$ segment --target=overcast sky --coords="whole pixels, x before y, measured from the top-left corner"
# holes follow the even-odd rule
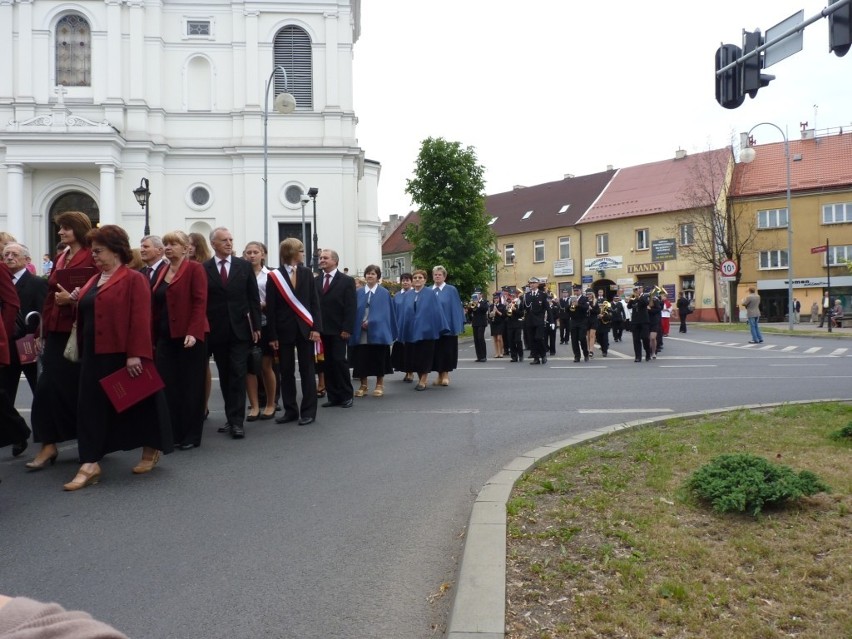
[[[440,137],[474,147],[485,172],[487,194],[560,179],[567,173],[580,175],[671,158],[679,147],[690,152],[722,147],[756,124],[768,121],[788,130],[791,139],[799,138],[801,121],[818,130],[835,127],[852,128],[852,51],[842,59],[828,52],[827,18],[804,29],[804,50],[766,70],[777,78],[736,110],[725,110],[714,101],[714,54],[720,43],[741,44],[743,28],[766,30],[802,9],[806,20],[826,6],[828,0],[714,0],[637,2],[633,1],[530,0],[521,3],[504,0],[362,0],[362,34],[355,46],[354,87],[359,143],[367,158],[382,163],[378,213],[383,220],[414,208],[404,191],[423,138]],[[753,133],[759,144],[782,141],[780,133],[766,125]]]

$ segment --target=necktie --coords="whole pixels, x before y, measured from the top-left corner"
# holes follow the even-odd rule
[[[289,271],[290,278],[293,289],[295,289],[297,283],[296,279],[297,267],[295,266],[291,266]]]
[[[325,274],[325,278],[323,287],[322,291],[324,295],[328,290],[330,286],[330,282],[331,276],[330,274]]]
[[[146,275],[150,281],[152,276],[153,270],[153,268],[149,266],[147,266],[146,269]]]
[[[223,259],[220,262],[220,275],[222,282],[223,286],[226,286],[228,281],[228,275],[226,267],[227,260]]]

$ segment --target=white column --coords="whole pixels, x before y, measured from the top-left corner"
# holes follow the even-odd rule
[[[101,224],[115,224],[117,220],[116,209],[115,165],[110,164],[98,164],[100,171],[100,197],[99,206],[100,220]]]
[[[17,76],[18,80],[17,101],[33,101],[33,69],[32,65],[33,55],[32,43],[33,39],[32,24],[32,0],[18,0],[18,52],[17,63],[18,67]]]
[[[106,43],[107,53],[107,73],[106,94],[107,100],[119,99],[123,96],[121,82],[121,71],[122,67],[121,56],[121,0],[105,0],[107,18],[106,23],[107,39]],[[143,77],[140,73],[140,69],[132,68],[135,83]],[[135,27],[131,21],[131,30]]]
[[[12,0],[0,0],[0,60],[6,60],[8,65],[11,66],[14,59],[15,61],[13,43],[14,43],[13,32],[13,11]],[[12,79],[13,75],[11,72],[0,73],[0,98],[13,98],[13,83]]]
[[[245,103],[247,107],[255,107],[260,105],[261,87],[258,75],[259,63],[258,36],[258,11],[246,11],[245,16],[245,42],[246,46],[245,75]],[[264,63],[263,68],[271,68],[271,59],[268,67]]]
[[[339,108],[339,84],[340,80],[339,75],[339,64],[338,49],[339,43],[338,24],[339,22],[337,13],[324,13],[325,21],[325,36],[326,98],[326,103],[321,110],[331,107]]]
[[[129,95],[131,100],[144,100],[146,95],[146,57],[144,37],[145,15],[141,0],[132,0],[128,1],[129,11],[129,68],[131,69],[132,79],[129,83]]]
[[[23,200],[24,172],[22,164],[6,164],[7,178],[7,231],[12,235],[20,242],[28,241],[24,234],[24,204]]]

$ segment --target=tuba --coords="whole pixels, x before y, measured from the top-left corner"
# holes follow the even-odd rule
[[[612,318],[612,305],[610,301],[606,300],[600,306],[599,320],[602,324],[607,325],[611,324]]]

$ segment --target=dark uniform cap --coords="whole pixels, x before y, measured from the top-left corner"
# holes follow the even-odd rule
[[[536,277],[531,277],[528,281],[528,283],[540,283],[540,280]]]

